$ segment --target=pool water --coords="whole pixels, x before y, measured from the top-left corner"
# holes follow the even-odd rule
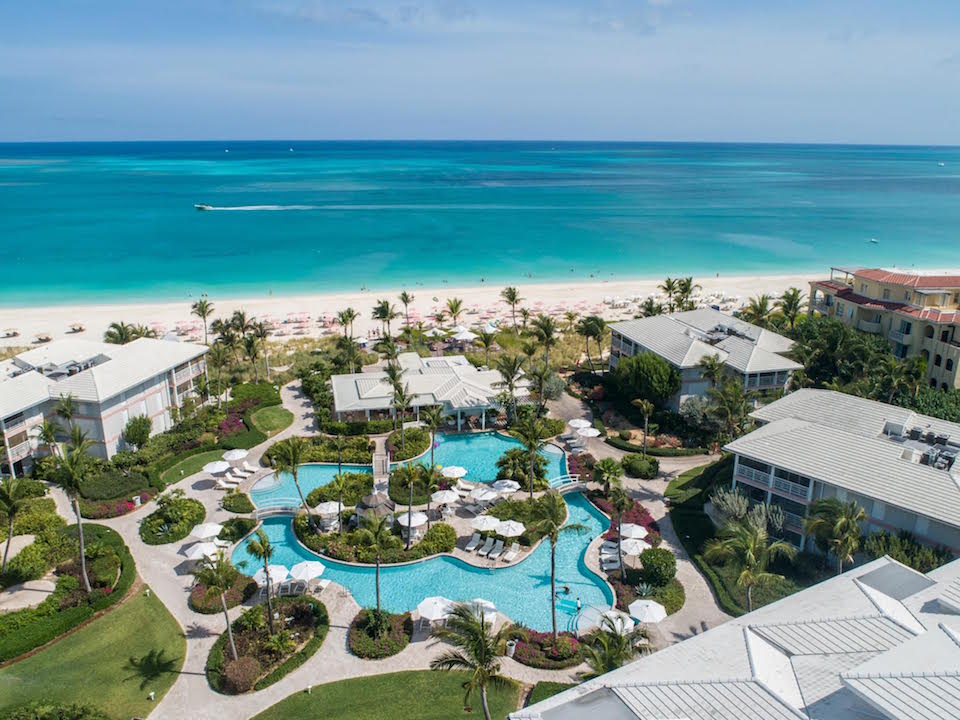
[[[457,601],[464,601],[479,597],[487,599],[512,620],[539,631],[551,630],[550,565],[550,545],[543,541],[533,553],[516,565],[494,569],[474,567],[454,558],[444,556],[406,565],[381,567],[381,601],[385,609],[394,612],[412,611],[426,596],[441,595]],[[557,620],[559,629],[572,629],[577,613],[575,602],[579,599],[583,608],[594,606],[611,607],[613,596],[607,585],[584,564],[584,553],[589,541],[607,529],[609,521],[578,492],[565,496],[569,511],[568,523],[578,523],[587,527],[586,532],[562,532],[556,550],[557,587],[561,597],[557,602]],[[323,577],[346,587],[362,607],[375,606],[375,568],[348,565],[321,556],[326,569]],[[318,556],[299,544],[293,532],[291,519],[287,517],[265,518],[262,526],[276,549],[271,562],[289,567],[304,560],[316,560]],[[261,565],[248,553],[246,540],[233,552],[232,561],[251,576]],[[569,594],[564,594],[564,587],[569,587]]]
[[[278,504],[283,500],[296,500],[299,506],[299,497],[292,474],[282,472],[279,476],[272,474],[261,479],[254,485],[249,494],[252,502],[258,507],[265,507]],[[304,464],[299,467],[298,477],[301,488],[305,497],[314,489],[328,484],[338,472],[338,466],[334,464]],[[345,464],[341,466],[344,473],[363,473],[372,474],[372,465],[349,465]]]
[[[464,479],[473,482],[493,482],[497,475],[496,461],[508,450],[524,446],[519,441],[511,437],[494,432],[457,435],[438,434],[436,438],[437,446],[434,451],[434,463],[443,466],[462,466],[468,471]],[[548,461],[546,475],[548,480],[564,475],[567,471],[563,450],[553,445],[545,445],[540,452]],[[429,463],[429,452],[423,459]]]

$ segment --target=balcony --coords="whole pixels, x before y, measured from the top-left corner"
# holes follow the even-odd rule
[[[174,376],[175,380],[175,384],[180,385],[198,374],[199,367],[190,366],[176,372]]]
[[[808,498],[808,487],[800,484],[774,477],[772,487],[781,494],[804,499]]]
[[[784,519],[784,525],[790,527],[803,531],[805,518],[794,513],[783,511]]]
[[[875,322],[864,320],[860,320],[858,323],[858,329],[863,332],[876,334],[881,332],[881,325],[879,321]]]
[[[752,468],[740,464],[737,469],[737,475],[742,478],[747,480],[755,484],[765,487],[769,487],[770,481],[770,477],[769,473],[762,472]]]
[[[10,451],[11,455],[10,459],[14,462],[18,461],[30,456],[32,453],[32,447],[30,441],[25,441],[11,447]]]
[[[832,315],[834,307],[832,304],[828,304],[822,301],[818,300],[811,303],[810,306],[811,309],[824,315]]]
[[[914,334],[891,330],[888,336],[891,341],[906,346],[913,344]]]

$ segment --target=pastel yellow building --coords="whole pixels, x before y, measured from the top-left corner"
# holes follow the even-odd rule
[[[810,282],[809,313],[817,312],[834,317],[864,332],[882,335],[888,339],[896,356],[902,358],[920,355],[927,361],[927,381],[932,388],[950,389],[960,387],[960,331],[960,275],[916,273],[882,269],[849,269],[832,267],[829,279]]]

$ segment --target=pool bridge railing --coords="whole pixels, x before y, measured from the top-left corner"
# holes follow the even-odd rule
[[[289,515],[296,516],[302,509],[302,505],[299,498],[289,498],[281,497],[279,498],[272,498],[258,502],[255,517],[258,520],[264,517],[283,515]]]
[[[556,490],[562,494],[568,492],[586,489],[586,482],[581,480],[579,475],[575,474],[567,474],[552,479],[548,481],[550,489]]]

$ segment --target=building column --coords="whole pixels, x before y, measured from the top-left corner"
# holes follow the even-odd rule
[[[2,418],[0,418],[0,433],[3,437],[3,441],[10,470],[11,477],[15,479],[17,477],[12,456],[12,452],[6,432],[6,427]]]
[[[181,405],[177,389],[175,375],[175,370],[171,369],[170,373],[171,387],[171,398],[175,407],[179,408]]]
[[[461,431],[461,424],[462,422],[461,411],[458,407],[457,412],[457,428],[458,432]]]
[[[485,430],[485,428],[486,408],[484,408],[481,412],[481,424],[482,430]]]

